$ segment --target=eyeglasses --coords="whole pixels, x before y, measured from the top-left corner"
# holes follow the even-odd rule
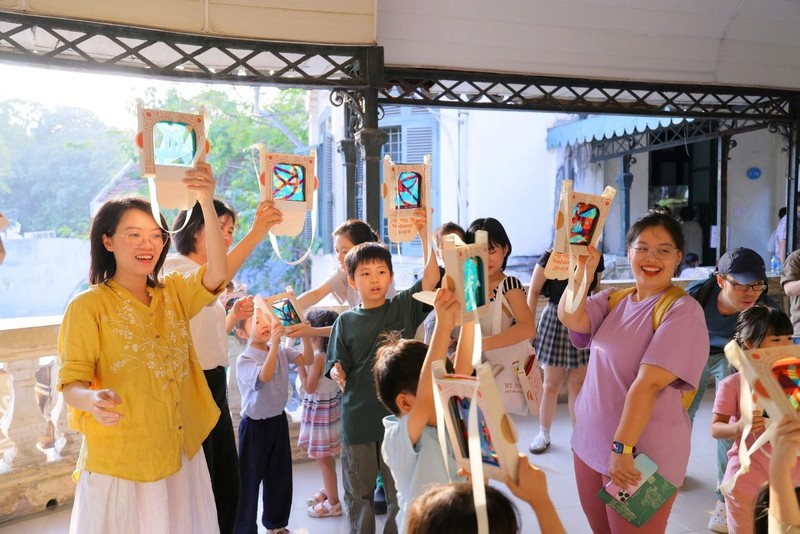
[[[679,251],[679,249],[673,249],[662,247],[653,248],[632,246],[628,247],[633,251],[634,255],[645,257],[652,253],[654,255],[659,258],[666,258],[675,253]]]
[[[156,246],[164,246],[165,242],[169,238],[169,234],[162,232],[153,232],[148,234],[144,234],[139,232],[133,232],[129,234],[116,233],[116,235],[126,238],[129,244],[134,247],[140,247],[144,246],[146,240],[152,243],[155,242]]]
[[[740,284],[735,282],[727,277],[722,277],[732,286],[735,291],[745,292],[749,290],[756,292],[762,292],[767,289],[767,285],[762,283],[746,284]]]

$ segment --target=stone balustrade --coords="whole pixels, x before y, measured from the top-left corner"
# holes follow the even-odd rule
[[[73,502],[75,485],[71,477],[81,444],[80,435],[68,428],[65,405],[62,397],[55,389],[57,370],[57,336],[61,319],[54,317],[0,320],[0,453],[0,523],[34,514]]]

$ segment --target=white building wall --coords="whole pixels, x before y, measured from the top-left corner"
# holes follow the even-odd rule
[[[764,130],[734,136],[738,145],[730,151],[728,166],[728,210],[727,249],[743,246],[754,249],[762,255],[768,266],[771,255],[767,251],[767,241],[777,225],[777,210],[785,204],[786,163],[779,164],[780,160],[786,161],[785,153],[781,154],[775,139],[777,135]],[[747,170],[754,167],[761,169],[761,176],[755,180],[748,178]]]
[[[468,114],[466,148],[466,167],[461,174],[462,184],[466,183],[467,217],[466,224],[478,217],[494,217],[504,225],[513,246],[513,254],[521,256],[539,255],[552,243],[556,178],[559,162],[556,152],[546,150],[546,132],[560,116],[555,114],[499,112],[470,110]]]

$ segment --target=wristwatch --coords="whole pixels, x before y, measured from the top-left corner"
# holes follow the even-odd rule
[[[611,452],[618,454],[633,454],[635,451],[635,447],[625,444],[619,441],[614,440],[611,444]]]

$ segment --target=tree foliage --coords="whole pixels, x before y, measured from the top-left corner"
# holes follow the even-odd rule
[[[89,235],[89,202],[125,162],[125,154],[121,148],[124,140],[121,132],[106,126],[89,110],[73,108],[61,108],[51,111],[36,103],[13,100],[0,103],[0,210],[9,214],[21,224],[22,231],[56,230],[58,235],[64,237]]]

